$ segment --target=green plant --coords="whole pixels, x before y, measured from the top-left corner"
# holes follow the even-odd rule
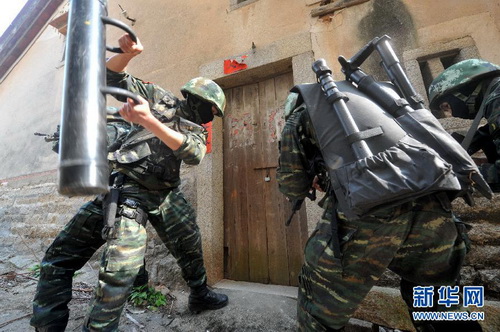
[[[36,278],[40,277],[41,264],[36,264],[29,268],[30,273]]]
[[[128,299],[134,306],[139,307],[145,307],[153,311],[159,308],[167,305],[167,297],[160,292],[155,290],[154,288],[147,285],[142,285],[144,286],[134,287]]]

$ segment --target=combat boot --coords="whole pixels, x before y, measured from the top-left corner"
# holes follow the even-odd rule
[[[66,324],[61,325],[53,324],[55,325],[50,325],[42,327],[36,327],[35,330],[37,332],[64,332],[66,327]]]
[[[49,323],[49,324],[39,327],[41,326],[35,326],[35,331],[38,332],[64,332],[67,326],[68,321],[69,317],[69,313],[64,316],[63,317]]]
[[[228,301],[227,295],[223,294],[219,294],[214,292],[208,288],[206,284],[195,288],[191,288],[191,292],[189,296],[188,306],[189,310],[193,313],[198,313],[205,310],[212,310],[219,309],[227,305]]]

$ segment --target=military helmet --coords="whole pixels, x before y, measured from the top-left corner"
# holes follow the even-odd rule
[[[219,85],[213,81],[209,79],[202,77],[198,77],[192,79],[184,85],[181,89],[181,91],[184,97],[187,98],[189,94],[193,95],[203,100],[212,104],[216,107],[218,111],[217,116],[223,117],[226,104],[226,99],[223,91]]]
[[[480,80],[492,75],[496,74],[500,75],[500,66],[491,63],[480,59],[468,59],[455,64],[445,70],[435,78],[429,87],[429,93],[430,109],[437,109],[440,98],[457,90],[473,82],[479,82]]]

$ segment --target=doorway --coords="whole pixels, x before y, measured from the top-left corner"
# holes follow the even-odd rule
[[[286,227],[285,222],[291,214],[291,205],[279,191],[276,179],[276,170],[278,166],[278,140],[284,124],[284,103],[290,89],[293,85],[293,76],[290,71],[258,82],[226,90],[227,106],[224,122],[224,266],[225,279],[296,286],[298,282],[297,277],[303,262],[303,251],[308,235],[305,208],[297,212],[290,226]]]

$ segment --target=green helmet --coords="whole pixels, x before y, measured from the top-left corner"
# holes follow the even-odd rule
[[[181,88],[181,92],[186,99],[189,94],[193,95],[203,100],[212,104],[217,108],[218,112],[217,116],[223,117],[226,104],[226,99],[223,91],[219,85],[213,81],[209,79],[202,77],[198,77],[192,79]]]
[[[500,74],[500,66],[491,63],[480,59],[468,59],[455,64],[445,70],[435,78],[429,87],[429,93],[430,109],[437,109],[439,106],[439,102],[440,98],[457,90],[473,82],[475,83],[489,76],[496,74]]]

